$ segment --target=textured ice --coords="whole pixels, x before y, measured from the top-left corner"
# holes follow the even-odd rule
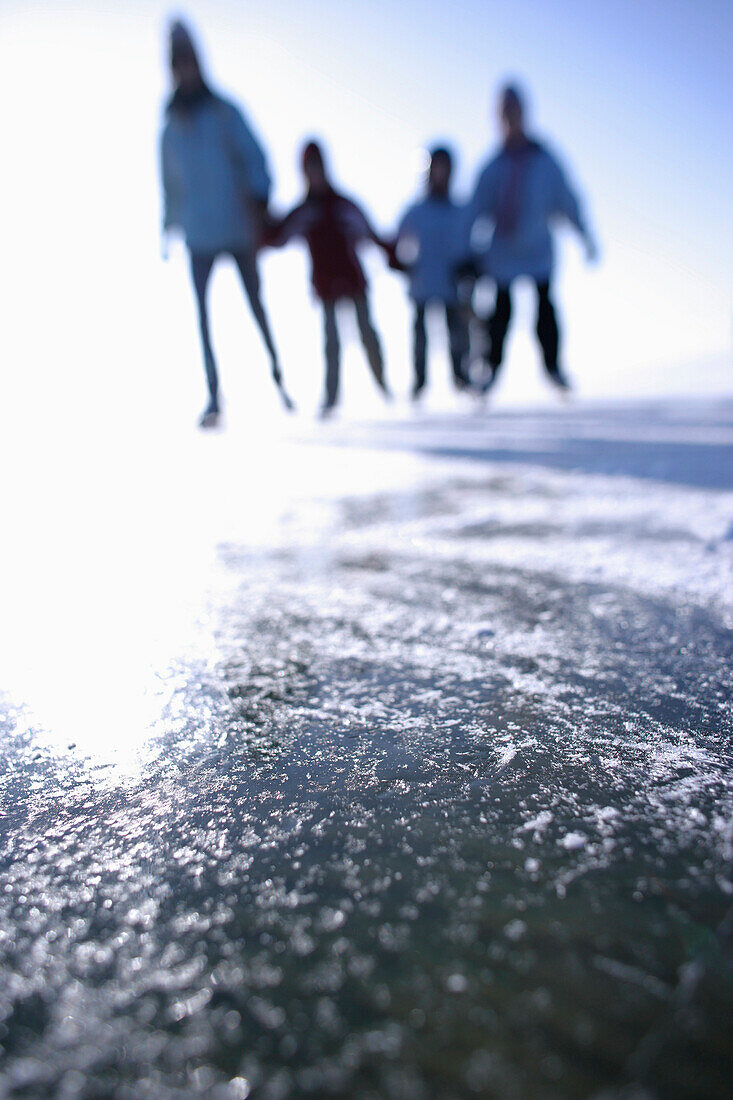
[[[646,437],[640,411],[449,421],[337,428],[329,448],[302,439],[258,456],[225,436],[176,455],[183,488],[158,525],[140,482],[154,563],[129,586],[114,554],[113,615],[99,615],[97,591],[76,590],[76,619],[96,629],[49,650],[41,639],[33,678],[11,659],[2,739],[4,820],[0,872],[0,1030],[2,1087],[9,1096],[145,1098],[338,1096],[373,1097],[724,1095],[727,1085],[733,785],[730,771],[732,616],[730,520],[733,496],[717,464],[731,449],[730,418],[722,404],[652,416]],[[139,664],[115,640],[128,601],[135,610]],[[275,469],[269,490],[238,476],[235,489],[221,471],[261,470]],[[206,512],[184,522],[188,499],[208,499]],[[384,453],[397,445],[443,455]]]
[[[566,851],[577,851],[586,847],[587,839],[586,835],[580,832],[567,832],[558,842]]]

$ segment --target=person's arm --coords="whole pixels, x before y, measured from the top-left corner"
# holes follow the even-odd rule
[[[363,241],[370,241],[378,246],[384,254],[390,268],[397,270],[404,270],[400,265],[396,254],[395,241],[378,233],[375,229],[362,209],[352,199],[342,199],[340,218],[344,231],[355,245]]]
[[[576,193],[570,184],[560,164],[551,155],[547,154],[550,162],[553,184],[554,209],[573,225],[585,243],[587,258],[592,261],[597,258],[597,247],[594,239],[588,227],[580,201]]]
[[[477,220],[482,219],[493,221],[496,215],[496,208],[498,192],[498,167],[497,160],[493,159],[481,172],[477,180],[474,192],[467,206],[467,219],[470,229]]]
[[[280,218],[273,218],[264,231],[262,238],[263,245],[276,248],[282,247],[295,238],[305,236],[312,221],[312,213],[307,201],[292,209],[288,214]]]
[[[373,242],[389,255],[390,243],[376,231],[362,209],[352,199],[342,199],[341,219],[347,235],[356,243],[366,240]]]
[[[499,175],[498,158],[494,158],[480,173],[473,194],[466,206],[463,225],[464,246],[463,248],[466,258],[470,257],[478,263],[481,254],[487,251],[493,233],[498,195],[498,179]]]
[[[172,229],[180,226],[182,195],[182,189],[179,175],[176,170],[169,129],[166,125],[163,131],[160,143],[160,165],[163,203],[162,222],[162,253],[165,260],[168,256],[168,237]]]
[[[472,233],[476,220],[475,208],[472,199],[465,203],[457,205],[455,211],[455,231],[453,255],[454,259],[453,269],[455,276],[458,280],[470,280],[474,282],[480,277],[479,251],[472,242]]]
[[[419,246],[419,241],[415,223],[414,206],[411,206],[402,216],[394,239],[391,243],[391,250],[389,256],[390,267],[398,271],[407,272],[414,266]]]
[[[253,202],[267,208],[271,186],[271,179],[264,151],[258,142],[240,110],[232,104],[227,104],[229,115],[229,129],[232,155],[248,196]]]

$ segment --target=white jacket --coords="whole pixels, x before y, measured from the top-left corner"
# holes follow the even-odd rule
[[[452,304],[457,303],[457,290],[456,265],[467,257],[467,209],[448,199],[429,195],[407,209],[402,218],[398,229],[397,244],[398,257],[408,269],[410,281],[410,295],[417,304],[424,304],[431,300]]]

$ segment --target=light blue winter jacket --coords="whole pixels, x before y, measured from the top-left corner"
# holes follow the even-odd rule
[[[408,268],[410,281],[409,294],[417,304],[424,304],[431,300],[452,304],[457,303],[457,288],[456,265],[466,257],[467,223],[467,210],[448,199],[442,199],[430,195],[408,208],[402,218],[398,229],[397,246],[398,257]]]
[[[471,204],[472,241],[481,269],[502,285],[508,285],[514,278],[525,275],[541,281],[550,279],[554,257],[550,228],[552,221],[566,219],[584,236],[586,231],[579,203],[556,159],[543,145],[532,141],[524,164],[518,173],[512,155],[505,149],[492,159],[480,174]],[[502,228],[502,210],[513,203],[509,193],[514,186],[517,190],[511,226]],[[490,243],[485,239],[487,230],[491,234]]]
[[[188,109],[168,109],[161,139],[161,154],[165,228],[181,227],[190,251],[208,253],[253,248],[255,229],[251,206],[253,201],[267,201],[271,183],[264,153],[240,111],[233,103],[213,94]]]

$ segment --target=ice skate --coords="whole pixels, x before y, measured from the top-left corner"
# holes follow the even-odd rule
[[[214,402],[210,402],[198,421],[199,428],[206,429],[216,428],[219,424],[221,412],[218,403]]]
[[[572,390],[571,382],[559,367],[548,369],[548,375],[554,386],[567,398]]]

